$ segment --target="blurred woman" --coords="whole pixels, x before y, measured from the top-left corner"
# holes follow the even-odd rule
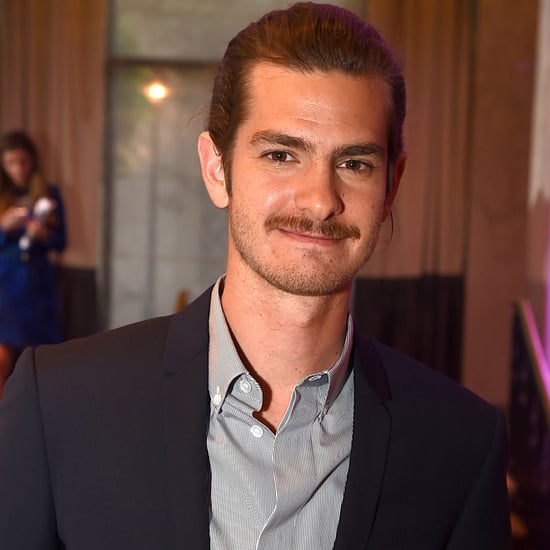
[[[28,346],[62,341],[58,310],[57,283],[55,269],[49,258],[50,250],[63,251],[66,241],[63,203],[58,188],[45,182],[40,176],[37,150],[29,136],[22,131],[12,131],[0,137],[0,399],[4,383],[11,372],[19,353]]]

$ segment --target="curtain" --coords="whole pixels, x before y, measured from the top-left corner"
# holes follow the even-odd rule
[[[408,110],[405,128],[405,143],[408,159],[393,213],[393,225],[386,223],[377,249],[355,283],[353,306],[355,318],[359,325],[372,335],[456,379],[460,379],[461,373],[464,295],[464,273],[468,219],[468,149],[470,96],[472,68],[471,49],[474,17],[472,3],[459,0],[368,0],[367,5],[367,20],[379,29],[396,53],[402,64],[407,84]]]
[[[402,63],[407,84],[408,110],[405,128],[405,145],[409,156],[394,209],[394,236],[390,243],[387,228],[376,253],[362,272],[365,277],[414,277],[426,274],[459,275],[463,272],[465,260],[465,242],[467,231],[467,205],[469,191],[467,178],[470,94],[472,73],[471,56],[473,17],[473,3],[461,0],[368,0],[367,20],[378,28],[393,47]]]

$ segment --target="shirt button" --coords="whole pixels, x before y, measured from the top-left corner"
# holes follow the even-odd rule
[[[216,407],[220,405],[222,401],[222,397],[221,394],[217,393],[217,395],[216,393],[212,399],[213,404],[216,406]]]
[[[252,387],[250,383],[246,380],[242,380],[239,382],[239,386],[242,392],[243,391],[245,393],[249,393],[252,389]]]
[[[254,437],[259,438],[261,438],[263,434],[263,430],[260,426],[256,425],[255,425],[250,428],[250,431]]]
[[[318,374],[317,374],[308,378],[309,381],[312,382],[316,381],[320,379],[322,375]]]

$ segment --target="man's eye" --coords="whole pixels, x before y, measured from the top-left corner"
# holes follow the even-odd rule
[[[354,159],[350,159],[343,162],[339,165],[340,168],[344,168],[348,170],[357,172],[370,171],[373,167],[367,162]]]
[[[273,151],[266,153],[266,157],[276,162],[283,163],[291,161],[293,158],[288,152],[282,151]]]

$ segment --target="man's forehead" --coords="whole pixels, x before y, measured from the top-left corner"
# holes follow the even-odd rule
[[[284,125],[312,124],[329,129],[331,124],[340,126],[344,121],[350,129],[364,128],[366,134],[370,129],[379,136],[381,129],[386,137],[389,108],[388,96],[386,86],[380,78],[366,75],[358,76],[350,76],[338,71],[325,71],[317,70],[306,72],[294,68],[267,63],[258,63],[251,69],[246,94],[244,116],[241,125],[250,126],[252,121],[269,124],[261,129],[278,129],[284,131]]]
[[[351,74],[335,69],[331,69],[327,70],[318,68],[314,68],[309,70],[288,65],[267,61],[259,61],[249,66],[247,79],[249,83],[287,77],[303,77],[305,80],[317,77],[324,77],[328,80],[340,78],[349,78],[350,80],[363,81],[367,86],[369,82],[376,82],[383,85],[383,81],[379,75],[371,74]]]
[[[299,97],[314,97],[318,95],[324,90],[336,90],[345,100],[355,102],[359,108],[364,106],[367,95],[372,99],[376,96],[383,100],[381,107],[385,110],[391,109],[391,97],[388,87],[383,79],[377,75],[350,75],[341,71],[316,69],[309,71],[268,62],[260,62],[253,65],[248,72],[245,101],[250,105],[254,100],[281,101],[286,98],[290,100]]]

